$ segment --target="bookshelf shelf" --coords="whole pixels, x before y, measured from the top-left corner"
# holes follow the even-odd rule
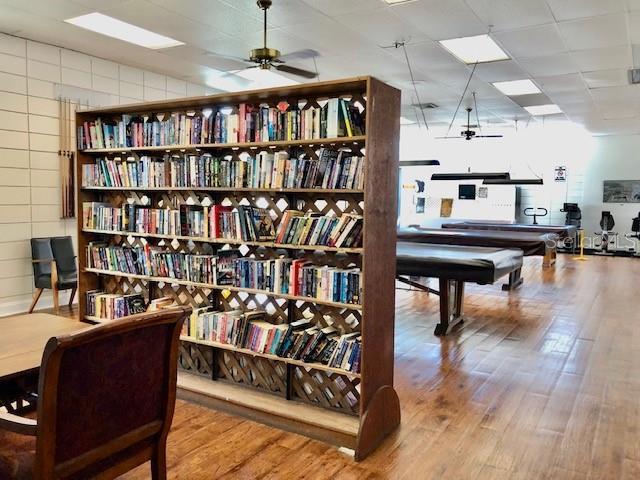
[[[281,362],[288,364],[301,366],[329,372],[333,372],[355,378],[360,378],[360,374],[339,368],[332,367],[316,362],[306,362],[290,358],[265,353],[255,352],[249,349],[241,348],[228,344],[198,339],[184,335],[183,334],[180,338],[182,341],[231,351]],[[107,323],[117,321],[117,319],[109,319],[87,315],[83,318],[88,322],[100,324],[101,323]]]
[[[245,292],[257,295],[262,295],[296,301],[312,302],[317,304],[352,310],[362,310],[361,305],[328,301],[319,299],[312,297],[296,296],[276,293],[265,290],[238,287],[227,285],[218,285],[194,282],[167,277],[141,275],[115,271],[97,269],[88,267],[83,270],[88,273],[93,273],[99,275],[105,275],[143,280],[150,282],[163,283],[188,286],[223,291],[225,290],[237,292]]]
[[[202,144],[78,150],[76,174],[80,184],[84,165],[95,164],[100,156],[160,154],[167,152],[175,156],[197,152],[219,152],[237,161],[266,150],[283,151],[317,161],[319,148],[344,149],[363,159],[363,189],[182,187],[80,187],[77,191],[77,205],[95,201],[117,209],[126,203],[177,211],[181,205],[244,205],[266,209],[277,223],[288,209],[321,216],[356,215],[363,218],[361,248],[281,244],[270,241],[253,241],[91,229],[84,229],[82,217],[77,216],[80,318],[89,323],[103,323],[111,321],[87,314],[87,291],[95,290],[118,294],[141,294],[147,301],[167,297],[178,303],[218,310],[264,310],[272,323],[287,324],[304,318],[318,328],[333,327],[340,335],[354,333],[360,341],[359,372],[352,372],[315,362],[305,362],[183,335],[180,342],[178,389],[180,397],[354,450],[356,461],[367,457],[400,422],[399,400],[393,386],[394,354],[395,246],[400,98],[400,92],[370,76],[351,79],[80,111],[76,116],[76,125],[94,122],[114,125],[126,115],[140,119],[168,113],[197,112],[203,109],[229,107],[236,109],[240,103],[273,107],[283,102],[301,111],[340,98],[343,122],[352,106],[359,107],[364,135],[307,140]],[[140,248],[147,245],[190,255],[211,255],[227,245],[238,247],[240,255],[266,261],[284,256],[302,259],[316,265],[360,270],[360,304],[341,303],[266,291],[90,268],[86,251],[89,244]]]
[[[160,239],[171,240],[175,239],[187,241],[222,244],[243,245],[249,245],[258,247],[271,248],[294,250],[302,250],[332,252],[350,254],[362,254],[363,248],[345,248],[317,245],[298,245],[270,242],[248,241],[232,239],[171,235],[144,233],[124,231],[102,230],[83,228],[84,233],[91,233],[101,235],[112,235],[155,238]]]
[[[88,186],[82,186],[81,189],[88,191],[151,191],[155,192],[174,191],[182,192],[184,191],[207,192],[232,192],[281,193],[285,194],[290,193],[308,193],[317,194],[321,193],[330,194],[364,194],[364,190],[354,189],[346,189],[294,188],[248,188],[244,187],[240,188],[224,187],[110,187]]]
[[[258,149],[272,147],[280,147],[285,148],[309,146],[325,146],[338,145],[342,146],[347,145],[359,144],[365,142],[366,136],[354,136],[350,137],[341,137],[284,141],[251,142],[229,143],[215,143],[184,145],[148,146],[136,147],[116,148],[85,149],[80,152],[88,154],[121,154],[139,152],[175,152],[205,150],[234,149]]]

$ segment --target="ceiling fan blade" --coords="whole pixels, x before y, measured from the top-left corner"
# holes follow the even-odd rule
[[[476,135],[475,138],[503,138],[503,135]]]
[[[317,77],[317,74],[314,72],[282,64],[274,65],[273,66],[275,69],[283,72],[310,79]]]
[[[226,70],[241,69],[245,68],[247,65],[247,63],[252,63],[251,60],[239,57],[220,54],[213,52],[208,52],[204,55],[213,59],[217,60],[220,66],[218,67]]]
[[[304,49],[285,54],[280,56],[278,60],[283,61],[301,60],[313,58],[319,56],[319,52],[315,50],[311,49]]]
[[[463,139],[466,137],[458,136],[446,136],[442,137],[433,137],[436,139]]]

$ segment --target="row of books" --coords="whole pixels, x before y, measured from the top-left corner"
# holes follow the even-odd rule
[[[274,259],[262,259],[241,257],[239,250],[219,250],[216,255],[199,255],[168,251],[160,247],[128,247],[109,245],[101,243],[88,243],[87,248],[87,264],[89,268],[141,275],[183,280],[203,284],[253,289],[274,293],[308,297],[326,301],[350,304],[359,304],[361,296],[361,271],[357,268],[340,268],[316,265],[305,259],[278,258]]]
[[[126,247],[103,244],[96,244],[92,242],[87,245],[87,264],[89,268],[121,272],[130,274],[163,277],[188,281],[196,283],[214,284],[216,274],[216,257],[212,255],[187,254],[180,252],[172,252],[159,247],[151,247],[147,244],[143,247]]]
[[[146,310],[146,304],[143,295],[139,294],[131,294],[127,295],[121,294],[109,294],[101,290],[91,290],[86,292],[86,313],[90,316],[111,320],[145,312]]]
[[[120,207],[113,207],[109,204],[101,202],[84,202],[82,210],[83,214],[83,228],[92,229],[178,236],[246,241],[272,241],[276,238],[273,221],[268,211],[254,206],[242,205],[236,208],[222,205],[202,206],[183,204],[177,209],[155,208],[132,204],[125,204]]]
[[[267,209],[242,205],[237,208],[223,205],[202,206],[183,204],[177,209],[168,209],[154,208],[127,203],[120,207],[114,207],[107,203],[99,202],[84,202],[82,208],[83,228],[110,231],[118,231],[164,235],[260,242],[274,241],[279,244],[342,247],[357,247],[361,245],[363,228],[363,221],[360,215],[346,213],[339,217],[304,212],[296,210],[286,210],[276,232],[273,221]]]
[[[310,213],[306,213],[296,210],[286,210],[278,227],[276,235],[276,242],[284,244],[328,246],[340,248],[357,247],[361,245],[363,232],[363,218],[359,215],[344,213],[339,217]]]
[[[305,318],[286,324],[273,324],[268,321],[265,312],[235,310],[224,312],[213,311],[212,307],[203,307],[193,311],[188,322],[183,329],[183,334],[196,339],[226,344],[239,348],[247,349],[257,353],[274,355],[284,358],[289,358],[306,362],[315,362],[356,373],[360,370],[361,337],[359,332],[342,334],[331,325],[323,328],[314,324],[312,319]]]
[[[86,164],[82,166],[82,185],[86,187],[172,187],[265,188],[291,188],[360,189],[364,188],[364,157],[356,156],[346,150],[333,150],[321,148],[318,159],[306,158],[290,158],[287,152],[261,152],[254,157],[246,156],[242,158],[224,158],[214,157],[209,154],[199,155],[166,155],[161,159],[145,156],[138,158],[98,158],[95,164]]]
[[[315,298],[319,300],[349,304],[359,304],[361,288],[360,281],[360,270],[356,268],[341,269],[335,267],[314,265],[310,261],[303,259],[294,260],[289,258],[267,259],[245,258],[239,258],[233,262],[234,272],[234,283],[235,287],[263,290],[278,294],[285,294]]]
[[[305,140],[327,138],[359,136],[364,134],[364,118],[358,106],[344,99],[330,98],[321,106],[300,109],[296,104],[290,106],[283,102],[276,107],[262,105],[256,106],[243,103],[237,107],[209,108],[198,111],[163,113],[135,116],[124,114],[118,119],[99,119],[85,122],[77,128],[77,149],[124,148],[133,147],[255,142]]]

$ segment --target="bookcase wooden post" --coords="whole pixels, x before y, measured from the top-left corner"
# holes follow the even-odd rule
[[[363,270],[364,274],[362,334],[366,347],[362,351],[361,373],[362,377],[360,402],[361,420],[356,459],[363,458],[379,444],[381,440],[400,424],[400,409],[398,397],[393,387],[394,347],[393,337],[395,310],[396,227],[399,143],[400,91],[370,77],[367,82],[367,106],[366,129],[367,133],[365,187],[364,199],[365,205]]]
[[[84,165],[95,163],[98,157],[203,153],[227,155],[237,158],[242,153],[254,154],[266,149],[296,149],[315,159],[320,147],[349,149],[364,156],[364,188],[339,189],[319,188],[272,189],[207,187],[95,187],[80,185],[77,190],[78,226],[79,297],[81,321],[97,322],[101,319],[86,316],[86,292],[99,287],[111,293],[142,292],[151,299],[169,295],[177,302],[194,306],[213,305],[222,309],[270,308],[275,321],[290,323],[309,314],[320,327],[333,322],[343,332],[359,332],[361,340],[360,369],[354,372],[320,363],[312,363],[183,336],[178,384],[181,398],[352,449],[357,461],[371,453],[400,423],[400,405],[393,386],[394,352],[395,250],[399,136],[400,92],[370,76],[350,79],[96,109],[76,113],[76,124],[124,115],[155,115],[223,107],[235,109],[241,103],[274,106],[283,101],[290,105],[307,102],[302,108],[315,108],[326,99],[341,98],[363,109],[366,127],[362,135],[306,140],[249,142],[92,149],[78,151],[76,178],[82,182]],[[330,215],[353,213],[363,216],[363,243],[353,248],[278,244],[271,242],[202,238],[83,229],[83,202],[109,202],[116,205],[129,201],[140,202],[145,194],[154,208],[207,199],[215,204],[226,202],[232,204],[266,202],[272,214],[280,220],[285,209],[299,209],[307,213]],[[285,249],[291,258],[304,257],[320,264],[346,268],[360,267],[361,292],[358,305],[263,291],[93,269],[87,261],[87,244],[100,241],[116,245],[163,245],[195,254],[228,246],[243,248],[244,255],[276,258]]]

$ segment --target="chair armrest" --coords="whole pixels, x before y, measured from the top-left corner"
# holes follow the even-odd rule
[[[49,259],[32,259],[32,263],[36,264],[37,263],[50,263],[55,261],[54,257]]]
[[[18,416],[13,414],[0,412],[0,429],[7,430],[19,434],[35,436],[37,433],[37,420]]]

